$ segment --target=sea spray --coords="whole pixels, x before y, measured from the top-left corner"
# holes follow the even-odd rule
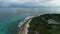
[[[29,21],[27,20],[34,17],[32,16],[25,18],[23,21],[18,24],[18,28],[19,27],[25,23],[27,21]]]

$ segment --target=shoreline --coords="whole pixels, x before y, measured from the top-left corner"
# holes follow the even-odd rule
[[[19,34],[27,34],[28,33],[29,23],[30,23],[32,19],[31,18],[27,20],[21,27],[18,33]]]

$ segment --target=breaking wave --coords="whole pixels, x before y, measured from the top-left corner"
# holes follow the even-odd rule
[[[34,17],[32,16],[28,16],[30,17],[26,17],[23,21],[18,24],[18,27],[20,27],[27,21],[29,21],[27,20]]]

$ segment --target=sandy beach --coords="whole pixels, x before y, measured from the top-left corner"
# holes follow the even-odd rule
[[[29,23],[30,23],[32,19],[30,19],[27,21],[28,22],[24,24],[21,28],[19,32],[19,34],[27,34],[28,32]]]

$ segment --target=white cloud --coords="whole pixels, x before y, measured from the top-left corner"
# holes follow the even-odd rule
[[[45,1],[40,3],[41,5],[50,6],[60,6],[60,0],[52,0],[50,1]]]
[[[3,7],[5,5],[6,6],[7,5],[8,6],[10,4],[16,4],[19,3],[17,4],[29,3],[33,3],[38,5],[49,6],[54,6],[52,7],[56,6],[60,6],[60,0],[0,0],[0,2],[2,2]],[[1,4],[2,3],[0,3],[0,4]]]
[[[60,0],[54,0],[50,2],[51,4],[56,5],[60,5]]]
[[[35,3],[39,2],[39,0],[8,0],[8,2],[17,3],[24,3],[28,2]]]
[[[39,0],[0,0],[0,6],[3,7],[9,7],[11,5],[18,5],[23,4],[30,5],[27,3],[34,4],[35,4],[39,2]]]

